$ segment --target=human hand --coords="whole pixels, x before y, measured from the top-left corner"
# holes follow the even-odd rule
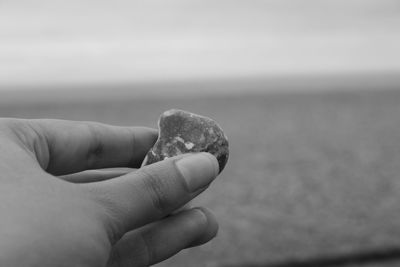
[[[119,169],[87,171],[88,170],[118,167],[138,168],[145,155],[157,138],[157,131],[147,128],[119,127],[90,122],[76,122],[57,120],[38,120],[0,119],[0,266],[114,266],[149,266],[170,257],[185,248],[202,244],[216,236],[218,226],[214,216],[204,208],[191,209],[167,216],[205,190],[218,173],[218,162],[211,154],[202,153],[171,158],[139,169]]]

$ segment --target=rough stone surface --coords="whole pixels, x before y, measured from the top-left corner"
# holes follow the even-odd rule
[[[185,111],[173,109],[165,112],[161,115],[158,122],[159,130],[159,137],[157,141],[147,154],[142,166],[151,164],[163,160],[167,158],[186,153],[201,152],[208,152],[214,155],[218,159],[220,172],[224,169],[228,159],[229,153],[227,138],[220,126],[213,120],[209,118]]]

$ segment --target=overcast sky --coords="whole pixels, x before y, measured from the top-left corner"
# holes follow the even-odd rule
[[[116,82],[120,83],[140,81],[169,80],[301,74],[320,74],[340,72],[381,71],[400,71],[400,1],[396,0],[197,0],[116,0],[112,1],[106,0],[0,0],[0,89],[10,85],[26,85]]]

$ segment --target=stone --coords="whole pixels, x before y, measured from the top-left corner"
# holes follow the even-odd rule
[[[229,154],[229,147],[228,140],[222,129],[215,121],[210,118],[181,110],[173,109],[164,112],[158,120],[159,134],[157,141],[147,154],[141,166],[148,165],[171,157],[186,153],[205,152],[213,154],[217,159],[219,163],[219,169],[221,173],[227,162]]]

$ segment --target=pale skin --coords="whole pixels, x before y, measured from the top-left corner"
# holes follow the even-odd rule
[[[210,211],[204,208],[194,208],[172,213],[204,191],[218,174],[218,161],[208,153],[191,154],[168,159],[139,169],[146,153],[156,140],[157,130],[140,127],[119,127],[91,122],[78,122],[58,120],[29,120],[0,118],[0,266],[38,266],[42,267],[73,266],[148,266],[167,259],[183,249],[203,244],[215,237],[218,229],[218,224]]]

